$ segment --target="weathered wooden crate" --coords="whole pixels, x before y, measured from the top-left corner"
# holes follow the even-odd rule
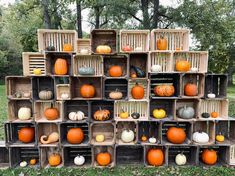
[[[158,50],[157,45],[157,40],[161,38],[163,36],[167,41],[167,49],[165,50],[181,50],[188,51],[189,49],[189,38],[190,30],[186,29],[153,29],[151,32],[151,41],[150,39],[151,45],[151,51],[153,51]]]
[[[179,97],[180,95],[180,74],[176,73],[161,73],[157,74],[151,74],[150,77],[150,97],[153,99],[171,99],[169,98],[175,99]],[[170,97],[161,97],[154,94],[154,87],[158,85],[173,85],[175,90],[174,95]]]
[[[48,102],[50,101],[47,101],[43,102],[34,102],[34,118],[36,122],[61,122],[63,120],[63,116],[62,103],[61,101],[54,101]],[[47,108],[51,108],[52,107],[56,108],[59,112],[59,117],[57,119],[53,120],[47,120],[47,119],[44,114],[44,113]]]
[[[146,101],[115,101],[114,106],[114,117],[116,121],[135,121],[144,120],[148,120],[148,102]],[[124,112],[128,112],[128,118],[124,119],[120,117],[120,113]],[[130,116],[134,113],[139,113],[140,117],[137,119],[132,118],[132,116]]]
[[[23,66],[23,75],[26,76],[37,76],[33,73],[34,69],[38,68],[41,69],[41,76],[44,76],[48,74],[48,70],[49,68],[45,57],[44,54],[43,54],[39,52],[23,52],[22,56]]]
[[[88,146],[89,144],[90,138],[89,123],[87,122],[76,123],[74,122],[65,122],[60,124],[60,138],[62,146]],[[84,139],[81,144],[70,144],[67,140],[67,133],[69,129],[71,129],[72,128],[81,128],[84,134]]]
[[[192,73],[190,74],[187,73],[185,74],[180,75],[182,76],[181,89],[181,97],[184,98],[200,98],[204,97],[205,77],[205,75],[203,74]],[[197,85],[198,93],[196,96],[189,96],[185,95],[184,91],[185,85],[189,83],[190,84],[194,83],[193,84]]]
[[[232,144],[235,144],[235,121],[229,121],[229,139]]]
[[[229,165],[230,165],[234,166],[235,164],[235,145],[231,145],[229,148]]]
[[[144,79],[148,78],[148,53],[130,53],[129,56],[129,66],[130,66],[129,70],[129,74],[131,79],[139,79],[143,78]],[[136,69],[139,69],[145,73],[145,75],[140,77],[138,76],[136,72],[137,72]],[[138,77],[134,78],[133,78],[132,74],[134,74]]]
[[[78,54],[82,54],[82,52],[87,51],[87,54],[91,54],[91,40],[90,39],[86,39],[78,38],[77,41],[77,49],[76,53]]]
[[[135,145],[137,143],[138,139],[138,129],[137,122],[131,121],[120,121],[116,123],[116,144],[121,145]],[[134,132],[135,136],[134,141],[129,143],[124,143],[121,139],[121,135],[123,130],[132,130]]]
[[[63,157],[62,153],[61,148],[55,147],[42,147],[38,148],[40,149],[40,162],[41,168],[48,168],[53,167],[49,165],[48,159],[50,155],[54,153],[59,154],[61,158],[61,162],[60,165],[59,165],[53,168],[61,168],[63,165]]]
[[[98,100],[102,99],[102,91],[103,81],[102,77],[72,77],[71,80],[71,96],[72,100]],[[80,93],[81,86],[85,84],[90,84],[94,86],[95,88],[95,96],[92,98],[83,98]]]
[[[46,29],[38,29],[38,50],[41,51],[45,51],[48,46],[53,46],[55,47],[55,51],[59,52],[63,52],[63,48],[64,44],[71,44],[73,48],[73,51],[71,52],[76,52],[77,46],[77,34],[76,30],[64,30]]]
[[[144,100],[148,100],[149,98],[149,83],[148,79],[141,79],[139,80],[129,80],[128,85],[128,90],[129,100],[140,101]],[[142,86],[144,89],[144,97],[141,99],[134,99],[131,92],[132,92],[132,88],[137,85]]]
[[[117,32],[116,30],[108,29],[94,29],[93,31],[92,29],[90,36],[91,34],[91,50],[92,54],[99,54],[96,51],[97,46],[102,45],[108,45],[111,49],[111,54],[114,54],[118,52],[117,41]]]
[[[9,101],[8,102],[8,121],[13,122],[30,122],[34,120],[33,115],[33,110],[32,101],[30,100],[20,100],[14,101],[16,100],[11,100]],[[18,117],[18,110],[19,112],[20,108],[24,108],[22,107],[26,107],[31,109],[31,118],[28,120],[20,120]]]
[[[173,66],[174,68],[173,61],[172,52],[170,51],[153,51],[149,53],[149,59],[148,72],[151,73],[159,73],[152,70],[152,68],[154,65],[158,65],[162,68],[158,71],[161,73],[166,73],[173,72]]]
[[[227,91],[228,79],[228,75],[226,74],[206,74],[205,83],[205,98],[208,98],[207,94],[211,93],[215,94],[216,98],[226,98],[227,96]]]
[[[150,30],[120,30],[119,35],[120,42],[119,44],[120,48],[120,52],[125,52],[129,53],[134,52],[148,52],[149,50]],[[131,47],[131,51],[126,51],[122,49],[125,47],[127,46]]]
[[[227,99],[223,100],[216,100],[218,99],[213,100],[205,99],[201,99],[199,105],[199,119],[204,119],[204,120],[206,119],[202,117],[202,113],[206,113],[204,112],[211,114],[213,112],[217,112],[219,115],[219,117],[215,118],[210,117],[205,120],[224,120],[228,119],[228,101]]]
[[[20,163],[23,161],[26,161],[28,163],[27,167],[30,167],[39,169],[40,167],[40,158],[39,149],[36,147],[22,147],[16,146],[18,147],[10,147],[9,150],[10,162],[10,166],[11,168],[20,167]],[[36,159],[36,165],[30,165],[29,163],[30,159]]]
[[[100,168],[104,168],[106,167],[111,168],[115,166],[115,150],[114,146],[93,146],[92,150],[93,152],[93,166],[96,167]],[[99,153],[103,153],[104,151],[105,153],[108,152],[111,156],[111,163],[109,165],[105,166],[100,166],[96,160],[96,158]]]
[[[75,76],[88,77],[86,76],[92,77],[99,76],[103,76],[103,57],[99,55],[75,55],[73,61],[73,75]],[[95,73],[94,75],[83,75],[79,74],[79,68],[82,68],[80,67],[93,68]]]
[[[115,144],[115,123],[92,123],[90,126],[90,135],[91,135],[90,139],[91,139],[90,143],[93,145],[111,145]],[[104,135],[105,139],[103,142],[97,142],[96,139],[96,135],[102,135],[100,134]]]
[[[70,100],[71,98],[71,81],[70,77],[66,76],[63,77],[59,76],[60,77],[56,76],[58,77],[54,77],[55,85],[55,90],[56,100]],[[62,97],[63,94],[68,94],[68,98]]]
[[[145,145],[144,148],[144,160],[145,166],[150,167],[155,167],[157,166],[153,166],[148,163],[147,158],[148,151],[151,149],[161,149],[163,151],[164,157],[164,161],[162,166],[167,166],[168,160],[168,155],[167,151],[166,146],[160,145]]]
[[[9,76],[7,77],[6,78],[6,84],[7,96],[9,99],[16,100],[28,100],[30,99],[32,94],[31,88],[31,81],[30,77],[18,76]],[[21,97],[19,98],[17,98],[16,93],[20,93],[21,95]],[[31,95],[29,96],[26,95],[26,98],[24,94],[27,94],[29,93]]]
[[[144,163],[144,147],[140,145],[136,145],[132,146],[125,145],[123,146],[116,146],[116,151],[115,149],[116,155],[115,153],[116,159],[116,165],[118,166],[135,165],[143,165]]]
[[[80,167],[85,168],[83,167],[88,167],[92,166],[92,160],[93,152],[91,147],[89,146],[84,146],[80,147],[63,147],[63,166],[68,167],[76,168]],[[74,158],[77,156],[83,156],[85,158],[85,162],[82,166],[78,166],[74,164]]]
[[[223,142],[219,142],[216,140],[215,139],[215,144],[222,145],[229,145],[233,143],[234,137],[235,134],[233,133],[234,129],[233,130],[234,126],[235,128],[234,123],[230,123],[230,124],[229,126],[229,121],[225,120],[221,121],[215,121],[215,125],[216,129],[215,134],[216,135],[222,134],[224,136],[224,140]],[[229,137],[231,136],[232,138]],[[231,130],[231,134],[230,132]]]
[[[188,61],[190,64],[191,69],[187,72],[205,73],[207,72],[208,64],[208,52],[206,51],[176,51],[174,52],[173,53],[173,59],[174,67],[174,71],[176,71],[176,65],[177,61],[182,61],[180,60]],[[195,69],[197,71],[192,71]]]
[[[0,151],[1,155],[0,160],[0,166],[1,170],[3,168],[8,168],[10,166],[9,159],[9,150],[6,146],[5,141],[0,141]]]
[[[161,142],[161,126],[160,122],[143,121],[142,121],[138,123],[138,142],[142,144],[143,145],[153,145],[160,144]],[[151,143],[149,142],[149,138],[150,138],[152,137],[156,138],[157,142],[155,143]],[[146,136],[147,137],[147,141],[143,141],[141,140],[142,136]]]
[[[104,90],[103,95],[105,100],[113,100],[115,99],[111,99],[109,96],[110,93],[113,92],[117,91],[122,93],[123,95],[121,99],[122,100],[126,100],[128,97],[128,80],[126,79],[104,79],[104,84],[103,88],[104,86],[103,92]]]

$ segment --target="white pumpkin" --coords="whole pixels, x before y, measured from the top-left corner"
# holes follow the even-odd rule
[[[48,90],[43,90],[41,91],[40,91],[38,95],[39,97],[39,99],[44,100],[48,100],[52,99],[53,95],[52,91]]]
[[[196,67],[192,67],[191,70],[191,72],[198,72],[198,68]]]
[[[177,154],[175,158],[175,161],[177,165],[181,166],[186,164],[187,160],[186,156],[182,153],[178,154]]]
[[[193,141],[197,143],[207,143],[209,140],[209,135],[207,133],[203,132],[194,132],[193,135]]]
[[[69,119],[73,121],[77,121],[78,120],[79,121],[85,119],[85,115],[82,111],[79,111],[75,112],[70,112],[68,116],[69,116]]]
[[[154,137],[150,137],[152,138],[149,138],[149,142],[152,143],[156,143],[157,141],[158,140]]]
[[[215,95],[216,94],[211,93],[207,94],[207,97],[210,98],[215,98],[217,96]]]
[[[70,112],[69,115],[68,115],[70,120],[75,121],[76,119],[76,112]]]
[[[74,164],[78,166],[82,166],[85,162],[85,157],[81,155],[79,155],[75,157],[74,160]]]
[[[18,118],[21,120],[27,120],[31,118],[31,109],[28,107],[21,107],[18,111]]]
[[[80,50],[80,54],[84,55],[89,54],[89,53],[88,49],[84,49],[84,48]]]
[[[31,93],[29,92],[24,92],[23,95],[24,98],[30,98],[31,97]]]
[[[153,72],[161,72],[162,70],[162,69],[161,65],[152,65],[151,70]]]
[[[142,47],[137,47],[133,50],[138,51],[142,51]]]
[[[20,167],[26,167],[27,166],[27,162],[26,161],[22,161],[21,163],[20,161]]]
[[[121,140],[125,143],[129,143],[134,141],[135,136],[133,131],[131,130],[123,130],[121,134]]]
[[[62,92],[60,96],[62,100],[70,99],[69,98],[69,94],[65,92],[63,92],[63,94]]]

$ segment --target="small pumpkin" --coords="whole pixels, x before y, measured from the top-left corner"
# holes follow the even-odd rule
[[[140,118],[140,114],[136,112],[135,112],[131,114],[131,117],[134,119],[139,119]]]
[[[73,51],[73,46],[69,43],[66,41],[64,42],[66,42],[63,46],[63,51],[69,52]]]
[[[26,167],[28,163],[26,161],[22,161],[21,163],[20,161],[20,167]]]
[[[34,158],[32,158],[31,160],[30,158],[29,164],[31,165],[35,165],[37,162],[38,161]]]
[[[127,119],[129,116],[129,114],[126,110],[125,112],[123,108],[122,107],[120,114],[119,112],[119,117],[122,119]]]
[[[67,74],[68,70],[68,65],[66,59],[61,58],[57,58],[59,59],[56,59],[56,61],[54,65],[54,71],[56,75],[63,75]]]
[[[146,142],[148,139],[146,135],[142,135],[141,137],[141,141],[144,142]]]
[[[68,100],[70,96],[70,94],[66,92],[62,92],[60,95],[61,99],[64,100]]]
[[[121,93],[117,88],[116,90],[109,93],[109,98],[116,100],[121,99],[122,99],[123,95],[122,91]]]
[[[80,128],[70,128],[67,133],[67,141],[71,144],[78,144],[82,143],[85,137],[84,134],[83,130]]]
[[[124,46],[122,47],[122,51],[127,52],[129,52],[133,50],[131,46],[129,45]]]
[[[166,117],[166,111],[163,109],[154,109],[152,115],[153,113],[153,117],[157,119],[162,119]]]
[[[102,153],[98,153],[96,157],[96,159],[97,163],[101,166],[106,166],[110,164],[111,162],[111,157],[110,153],[106,152],[100,152]]]
[[[217,152],[215,150],[211,149],[204,149],[201,156],[202,160],[205,164],[212,165],[214,165],[217,161]]]
[[[94,115],[93,116],[94,120],[101,121],[109,120],[110,118],[110,111],[106,109],[102,109],[100,108],[99,110],[95,111]]]
[[[219,142],[224,142],[225,138],[223,134],[222,136],[222,133],[218,133],[220,134],[216,135],[216,141]]]
[[[207,94],[207,97],[212,99],[213,98],[217,97],[216,96],[216,95],[212,93],[208,93],[210,94]]]
[[[59,134],[56,132],[52,132],[49,136],[43,135],[40,137],[40,142],[43,144],[50,144],[56,142],[60,141],[59,140]]]
[[[187,96],[197,96],[198,94],[198,88],[196,84],[192,83],[187,83],[184,87],[184,94]]]
[[[15,94],[14,92],[14,97],[17,98],[22,98],[22,93],[20,92],[16,92]]]
[[[38,97],[39,95],[39,99],[44,100],[48,100],[52,99],[53,95],[52,91],[50,90],[42,90],[40,91]]]
[[[219,116],[218,112],[214,111],[212,112],[210,113],[212,114],[210,114],[212,118],[217,118]]]
[[[23,142],[24,143],[30,143],[34,141],[35,133],[35,129],[32,127],[22,127],[18,132],[18,137],[19,141]]]
[[[187,159],[185,155],[182,153],[180,153],[176,155],[175,159],[175,163],[179,166],[185,165],[187,163]]]
[[[165,36],[163,35],[161,35],[159,39],[157,39],[156,45],[158,50],[166,50],[168,45],[167,39],[163,37]]]
[[[193,135],[193,141],[197,143],[205,143],[209,142],[209,135],[207,133],[200,131],[196,132],[194,132]]]
[[[39,68],[34,68],[33,73],[34,75],[38,76],[42,74],[42,70]]]
[[[83,84],[80,89],[80,95],[84,98],[93,98],[95,96],[96,90],[94,86],[89,84]]]
[[[189,70],[192,72],[198,72],[198,68],[197,67],[193,67]]]
[[[112,77],[121,77],[123,75],[123,71],[121,66],[117,65],[112,66],[110,67],[108,73],[109,71],[109,76]]]
[[[157,142],[157,139],[154,137],[150,137],[149,139],[149,143],[153,144]]]
[[[185,105],[184,107],[180,107],[177,111],[177,114],[179,118],[186,119],[190,119],[194,117],[195,113],[195,111],[193,107],[187,106]]]
[[[59,113],[58,109],[54,107],[49,107],[51,108],[47,108],[44,112],[44,116],[45,116],[47,120],[55,120],[59,118]]]
[[[85,162],[85,157],[81,155],[77,155],[74,159],[74,164],[78,166],[82,166]]]
[[[95,136],[96,143],[97,142],[104,142],[105,140],[105,136],[103,134],[99,134]]]
[[[31,118],[31,108],[27,107],[21,107],[18,111],[18,118],[21,120],[27,120]]]
[[[131,78],[137,78],[137,74],[134,72],[131,73]]]
[[[189,62],[186,60],[177,60],[176,63],[176,71],[182,72],[186,72],[190,70],[190,66],[191,67]]]
[[[135,135],[133,131],[131,130],[125,129],[127,130],[123,130],[121,134],[121,140],[125,143],[129,143],[134,141]]]
[[[101,54],[110,54],[112,51],[111,47],[107,45],[98,45],[96,49],[96,53]]]
[[[184,129],[183,129],[179,127],[171,127],[167,130],[166,137],[167,135],[167,140],[172,143],[175,144],[181,144],[185,141],[186,137],[186,133],[185,133]]]
[[[162,150],[163,149],[150,149],[149,151],[148,149],[147,156],[147,160],[149,165],[156,166],[162,166],[164,162],[164,154]]]
[[[206,112],[204,112],[200,115],[204,118],[209,118],[210,116],[210,114]]]
[[[144,71],[139,67],[131,65],[131,70],[134,70],[135,74],[136,72],[137,77],[141,78],[145,77],[146,74],[145,71]]]
[[[48,158],[48,162],[50,166],[55,167],[61,164],[61,158],[60,154],[56,153],[51,153],[53,154],[50,154]]]
[[[31,96],[31,92],[24,92],[23,95],[24,98],[30,98]]]
[[[144,93],[145,95],[144,91],[144,87],[140,85],[136,82],[135,86],[133,86],[131,90],[131,94],[134,99],[143,99],[144,97]]]
[[[158,85],[154,87],[154,93],[156,96],[165,97],[169,97],[174,95],[175,91],[175,89],[173,85]]]
[[[162,70],[162,66],[160,65],[152,65],[151,67],[151,71],[155,73],[163,71]]]
[[[51,45],[46,47],[46,51],[55,51],[56,50],[54,46]]]
[[[78,119],[78,121],[82,120],[86,118],[84,113],[82,111],[78,111],[76,112],[70,112],[68,116],[69,116],[69,119],[73,121],[77,121]]]
[[[90,67],[81,67],[78,69],[78,73],[81,75],[94,75],[95,73],[95,72],[94,68]]]

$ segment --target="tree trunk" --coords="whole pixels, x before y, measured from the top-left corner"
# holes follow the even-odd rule
[[[41,4],[42,2],[43,11],[43,15],[44,25],[46,29],[51,29],[51,18],[50,17],[48,8],[49,4],[48,0],[42,0]]]
[[[77,14],[77,24],[78,38],[82,38],[82,22],[81,7],[81,0],[76,0],[76,4]]]
[[[159,10],[159,0],[154,0],[153,4],[154,2],[154,10],[153,19],[153,23],[152,28],[158,28],[158,24],[159,18],[158,20],[159,16],[159,12],[158,14]]]
[[[99,29],[100,27],[100,7],[99,6],[95,6],[94,8],[95,14],[95,29]]]
[[[142,23],[144,28],[146,29],[150,29],[150,20],[148,10],[149,0],[141,0],[141,8],[143,15],[143,22]]]

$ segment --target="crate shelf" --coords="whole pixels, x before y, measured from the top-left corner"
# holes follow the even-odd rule
[[[0,160],[0,166],[1,170],[3,168],[8,168],[10,166],[9,159],[9,150],[6,146],[5,141],[0,141],[0,151],[1,155]]]
[[[137,143],[138,137],[138,129],[137,122],[132,121],[126,122],[128,121],[122,122],[124,121],[120,121],[116,123],[116,144],[121,145],[135,145]],[[127,143],[123,142],[121,139],[121,135],[124,129],[125,131],[126,129],[131,130],[134,132],[135,136],[134,141]]]
[[[70,100],[71,95],[70,91],[71,87],[70,84],[57,84],[56,87],[56,100]],[[68,98],[66,97],[68,94]]]
[[[229,148],[229,157],[228,155],[229,159],[229,165],[230,165],[234,166],[235,164],[235,145],[231,145]]]
[[[139,101],[148,100],[149,98],[149,82],[150,81],[146,80],[142,79],[144,80],[129,80],[128,85],[129,92],[128,90],[129,97],[129,100]],[[137,83],[138,85],[143,87],[144,89],[144,97],[141,99],[134,99],[131,92],[133,87],[136,86]]]
[[[48,159],[51,154],[55,153],[60,155],[61,159],[61,164],[55,167],[52,168],[61,168],[63,165],[63,158],[61,149],[57,147],[42,147],[38,148],[40,149],[40,158],[41,164],[40,162],[41,168],[46,168],[44,169],[48,168],[53,167],[49,165]]]
[[[114,149],[115,150],[113,146],[94,146],[93,149],[93,166],[95,167],[102,168],[106,167],[111,168],[115,166],[115,153]],[[101,166],[97,163],[96,158],[99,153],[103,153],[101,152],[108,152],[111,156],[111,163],[107,166]]]
[[[157,166],[153,166],[148,163],[147,158],[148,151],[151,149],[161,149],[163,151],[164,155],[164,161],[162,166],[167,166],[168,159],[168,155],[166,149],[167,151],[166,146],[158,145],[145,145],[144,148],[144,160],[145,166],[150,167],[155,167]]]
[[[148,78],[148,53],[133,53],[129,54],[129,63],[130,67],[129,70],[129,74],[131,79],[135,79]],[[140,69],[140,70],[145,73],[144,74],[143,76],[139,76],[138,73],[139,72],[135,69]],[[138,77],[134,78],[133,78],[132,74],[136,75]]]
[[[77,41],[77,49],[76,53],[79,54],[83,54],[83,52],[87,51],[87,54],[91,54],[91,41],[90,39],[86,39],[78,38]]]
[[[215,142],[216,144],[221,145],[231,145],[233,141],[232,140],[231,138],[230,140],[230,134],[232,138],[233,136],[233,134],[229,132],[231,131],[229,130],[233,131],[232,127],[233,129],[235,126],[231,123],[233,122],[232,120],[229,127],[229,121],[225,120],[223,121],[215,121],[215,128],[216,126],[215,136],[220,134],[221,133],[224,137],[224,141],[222,142],[218,142],[216,139]]]
[[[177,100],[176,101],[176,120],[181,121],[193,121],[198,119],[199,113],[198,115],[199,109],[199,100],[197,99],[179,99]],[[179,118],[177,111],[180,109],[178,108],[182,108],[183,107],[192,107],[194,110],[195,114],[193,118],[191,119],[184,119],[180,117]]]

